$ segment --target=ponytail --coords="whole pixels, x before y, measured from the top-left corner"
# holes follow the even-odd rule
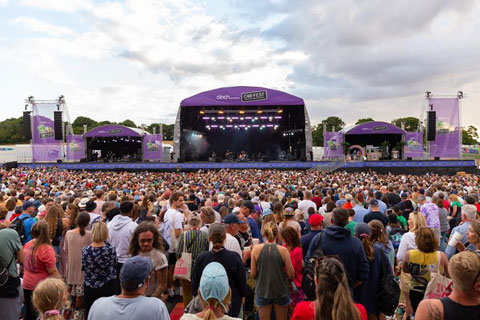
[[[374,257],[374,249],[373,244],[369,237],[367,236],[363,237],[361,237],[362,244],[364,248],[366,256],[369,261],[373,261]]]
[[[272,221],[265,223],[263,230],[263,234],[268,241],[274,241],[276,236],[278,232],[278,229],[276,223]]]
[[[215,314],[214,310],[218,305],[218,300],[213,298],[209,298],[207,303],[208,307],[208,309],[203,319],[206,320],[216,320],[217,318]]]

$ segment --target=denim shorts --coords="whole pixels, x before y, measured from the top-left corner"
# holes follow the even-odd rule
[[[268,305],[275,304],[281,306],[287,306],[290,304],[291,300],[290,295],[288,295],[282,298],[269,299],[257,296],[255,300],[257,306],[259,307],[263,307]]]

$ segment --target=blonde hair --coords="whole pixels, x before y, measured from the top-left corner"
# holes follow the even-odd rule
[[[470,291],[473,287],[475,281],[480,281],[480,279],[475,279],[478,275],[478,270],[480,270],[480,258],[474,252],[468,251],[463,251],[453,256],[450,260],[448,265],[448,269],[451,277],[453,281],[454,287],[459,289],[462,291]]]
[[[427,224],[426,219],[424,215],[417,211],[415,211],[411,213],[410,212],[409,219],[411,219],[413,224],[411,229],[410,227],[410,232],[414,232],[422,227],[427,227]]]
[[[60,312],[65,306],[68,307],[68,293],[66,284],[60,278],[47,278],[39,283],[34,290],[32,300],[34,306],[41,316],[41,320],[59,320],[63,319]]]
[[[205,313],[204,320],[216,320],[217,318],[214,312],[214,309],[219,305],[219,301],[215,298],[211,298],[206,301],[203,298],[200,291],[199,292],[199,297],[203,306],[208,308],[207,312]],[[230,303],[231,295],[231,289],[229,289],[228,293],[224,299],[223,299],[222,303],[225,307],[224,313],[228,313],[228,307]]]
[[[56,234],[57,228],[59,221],[59,219],[63,218],[64,214],[62,207],[58,205],[52,205],[54,206],[50,207],[47,213],[45,220],[48,224],[49,234],[50,239],[54,239]]]
[[[106,224],[100,221],[98,221],[93,224],[91,236],[92,236],[92,242],[102,242],[108,239],[108,229]]]
[[[263,235],[265,236],[268,241],[274,241],[278,232],[278,228],[275,222],[267,222],[263,227]]]

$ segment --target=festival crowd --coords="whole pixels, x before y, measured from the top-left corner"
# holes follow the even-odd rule
[[[253,319],[268,320],[273,319],[370,320],[375,319],[458,320],[480,319],[480,232],[479,177],[471,175],[444,176],[438,175],[383,175],[372,172],[339,172],[255,170],[234,170],[183,172],[93,172],[60,170],[54,168],[0,170],[0,318],[5,320],[62,319],[114,320],[129,319]]]

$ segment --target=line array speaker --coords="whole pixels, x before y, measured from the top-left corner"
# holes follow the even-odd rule
[[[427,141],[435,141],[436,135],[436,111],[428,111],[427,122]]]
[[[24,111],[23,114],[23,133],[24,137],[28,140],[30,140],[32,139],[31,120],[31,111]]]
[[[54,111],[54,126],[55,140],[63,140],[63,128],[62,111]]]

